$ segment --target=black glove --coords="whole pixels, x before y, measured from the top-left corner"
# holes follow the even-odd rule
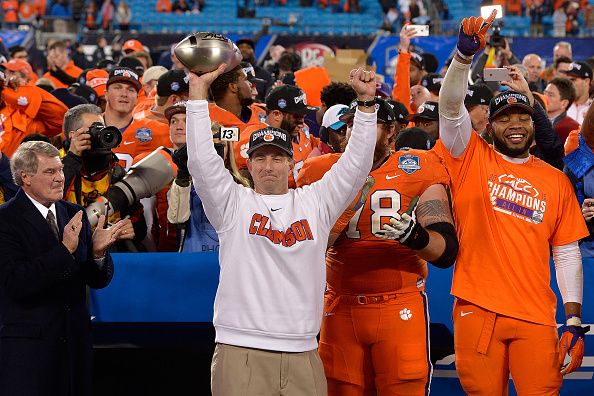
[[[172,153],[172,159],[178,168],[176,179],[176,183],[181,186],[188,186],[191,179],[187,165],[188,160],[187,147],[188,146],[184,145]]]

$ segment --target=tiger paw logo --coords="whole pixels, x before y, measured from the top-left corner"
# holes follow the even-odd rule
[[[402,320],[406,321],[412,318],[412,313],[408,308],[404,308],[399,313]]]

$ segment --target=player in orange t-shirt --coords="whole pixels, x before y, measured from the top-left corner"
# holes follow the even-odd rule
[[[234,151],[235,161],[239,169],[245,169],[247,165],[247,151],[251,133],[268,126],[282,129],[289,132],[293,140],[293,157],[295,164],[289,182],[289,188],[296,188],[295,180],[304,162],[312,151],[319,143],[319,139],[309,134],[303,118],[307,112],[316,112],[317,108],[308,106],[304,92],[296,86],[284,85],[270,91],[266,99],[267,116],[264,122],[253,125],[247,126],[241,134],[238,142],[234,143]]]
[[[68,109],[65,105],[52,95],[39,87],[26,85],[18,87],[17,76],[13,76],[10,80],[5,77],[4,73],[0,71],[0,150],[8,157],[12,156],[23,139],[28,135],[34,133],[40,133],[52,137],[62,132],[63,117]]]
[[[329,396],[380,395],[425,395],[428,389],[432,367],[429,359],[427,298],[424,289],[427,272],[426,258],[443,267],[451,266],[456,256],[457,242],[447,191],[449,177],[440,158],[432,151],[402,150],[392,154],[389,142],[395,131],[393,125],[395,117],[390,106],[379,98],[377,139],[371,176],[375,181],[362,207],[349,219],[345,219],[345,228],[328,250],[326,258],[327,289],[320,337],[319,352],[324,364]],[[307,160],[299,175],[298,187],[320,180],[342,154],[328,154]],[[396,219],[406,219],[407,223],[404,232],[399,232],[395,227],[385,229],[393,222],[400,224]],[[353,111],[341,116],[341,120],[352,124]]]
[[[456,369],[465,392],[470,395],[506,395],[510,372],[519,395],[558,395],[563,376],[581,366],[586,328],[581,327],[582,267],[578,241],[589,234],[569,180],[563,173],[528,153],[535,134],[532,118],[534,100],[527,83],[517,68],[510,68],[511,82],[502,82],[512,89],[490,100],[488,130],[494,142],[493,148],[472,131],[469,114],[463,105],[472,58],[485,44],[484,36],[495,16],[495,11],[484,24],[482,18],[465,18],[460,29],[456,54],[447,72],[440,94],[440,138],[437,144],[443,147],[444,160],[452,179],[453,204],[460,247],[453,278],[452,293],[456,298],[453,314]],[[549,250],[551,246],[560,290],[567,318],[559,343],[555,319],[556,298],[550,287]],[[571,363],[566,367],[561,366],[567,352],[571,357]]]

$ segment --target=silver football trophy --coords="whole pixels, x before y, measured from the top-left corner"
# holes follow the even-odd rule
[[[229,39],[223,35],[214,33],[204,32],[200,32],[189,35],[177,44],[174,50],[175,55],[183,65],[191,71],[198,74],[210,72],[215,70],[223,63],[227,64],[225,72],[229,71],[236,67],[242,59],[241,53],[236,45]]]

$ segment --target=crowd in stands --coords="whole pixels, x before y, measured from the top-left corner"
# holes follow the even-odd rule
[[[170,0],[157,0],[155,8],[157,12],[168,13],[174,12],[175,13],[199,13],[203,9],[205,4],[205,0],[198,0],[194,1],[190,0],[174,0],[173,2]]]
[[[25,124],[4,122],[0,149],[8,159],[21,141],[31,135],[51,141],[63,150],[64,159],[72,171],[65,198],[86,206],[106,194],[108,189],[124,177],[131,166],[163,145],[179,171],[176,181],[157,193],[152,201],[138,202],[113,216],[131,216],[137,233],[133,248],[121,246],[122,250],[151,251],[206,250],[217,250],[217,244],[187,173],[181,133],[185,120],[178,119],[188,94],[188,85],[183,66],[172,51],[166,51],[155,66],[148,48],[136,39],[110,43],[101,36],[92,57],[85,55],[76,43],[52,40],[48,41],[43,61],[29,59],[26,47],[16,46],[4,50],[2,101],[5,107],[1,111],[9,118],[24,113]],[[236,41],[245,62],[215,82],[212,87],[211,116],[214,120],[213,133],[227,165],[239,183],[249,185],[250,178],[245,166],[248,134],[266,124],[286,128],[294,139],[295,166],[290,185],[296,186],[301,168],[311,156],[340,151],[344,137],[336,128],[338,117],[323,114],[334,105],[349,106],[354,97],[352,90],[342,82],[331,82],[324,68],[303,68],[299,56],[293,49],[273,46],[266,61],[260,65],[256,61],[254,40],[246,38]],[[474,84],[469,89],[466,103],[475,131],[488,140],[487,111],[489,100],[505,88],[496,82],[484,82],[483,73],[484,68],[518,65],[543,109],[546,119],[541,121],[555,131],[556,138],[543,147],[538,140],[532,152],[558,168],[563,168],[563,144],[570,151],[577,146],[579,127],[592,103],[594,58],[583,60],[572,59],[571,44],[559,41],[553,51],[553,63],[545,66],[540,56],[532,53],[519,60],[506,40],[503,45],[487,45],[481,55],[476,57],[471,74]],[[392,102],[397,130],[406,130],[407,141],[432,146],[438,138],[437,105],[444,70],[437,70],[437,61],[431,53],[415,53],[408,38],[402,34],[394,88],[378,81],[376,94]],[[92,111],[100,111],[106,124],[119,128],[123,141],[108,154],[84,155],[89,148],[77,141],[76,129],[64,128],[63,120],[65,113],[81,104],[93,105]],[[294,111],[278,104],[294,101],[302,97],[316,109]],[[221,128],[239,128],[240,142],[231,142],[221,138]],[[8,199],[13,187],[7,179],[1,181],[4,199]],[[174,189],[174,209],[167,198],[169,186]],[[397,133],[392,142],[394,150],[398,137]]]
[[[501,5],[506,15],[523,16],[529,17],[531,22],[531,36],[543,36],[544,32],[543,27],[543,18],[548,16],[552,17],[554,33],[554,37],[574,36],[578,35],[580,31],[580,26],[584,26],[586,34],[591,34],[594,30],[594,4],[587,0],[576,0],[572,1],[562,0],[487,0],[482,2],[482,5]]]

